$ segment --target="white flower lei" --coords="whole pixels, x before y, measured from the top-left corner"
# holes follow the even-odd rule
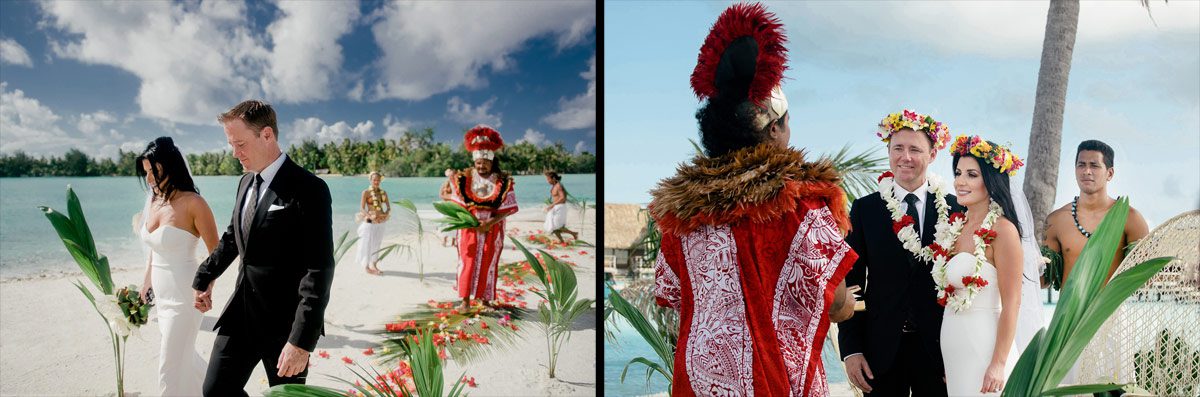
[[[950,286],[947,274],[947,263],[950,258],[948,250],[942,254],[934,255],[934,264],[932,273],[938,295],[939,302],[945,302],[944,306],[951,308],[957,313],[970,308],[974,298],[986,285],[963,283],[966,288],[955,288],[953,294],[946,290]],[[972,236],[975,247],[974,256],[976,261],[973,273],[967,277],[982,279],[981,271],[986,261],[986,249],[990,244],[977,234]],[[978,230],[986,232],[994,232],[993,226],[995,221],[1004,212],[997,203],[991,202],[989,206],[989,210]],[[965,217],[946,227],[956,239],[963,229]]]
[[[931,173],[927,174],[927,181],[933,193],[937,219],[935,224],[934,243],[944,247],[952,243],[957,237],[957,233],[951,235],[948,220],[949,206],[946,201],[941,180],[936,174]],[[895,198],[894,193],[895,184],[894,178],[889,171],[880,176],[878,190],[890,213],[894,225],[904,217],[905,213],[900,211],[900,201]],[[933,261],[933,251],[926,247],[921,246],[920,237],[917,233],[915,227],[904,227],[896,233],[903,247],[919,259],[923,261]],[[914,225],[920,222],[919,218],[914,220]]]

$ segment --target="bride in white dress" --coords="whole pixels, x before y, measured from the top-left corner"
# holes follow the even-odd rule
[[[1014,345],[1022,294],[1023,253],[1019,226],[1004,214],[1016,214],[1009,188],[1009,173],[1020,167],[1001,161],[1002,168],[992,164],[999,150],[1011,155],[1006,149],[989,142],[975,151],[985,154],[980,158],[971,153],[971,148],[984,141],[976,137],[969,138],[960,136],[952,147],[954,170],[954,186],[958,202],[967,208],[961,231],[948,252],[949,261],[935,265],[933,275],[939,288],[939,296],[946,307],[940,332],[942,354],[945,365],[948,396],[973,396],[999,393],[1018,359],[1020,347]]]
[[[183,157],[169,137],[161,137],[152,142],[137,160],[139,176],[144,177],[150,192],[143,210],[138,234],[149,255],[142,291],[142,300],[150,299],[148,291],[152,290],[161,336],[159,360],[159,389],[163,396],[200,396],[207,365],[195,349],[195,341],[203,314],[193,306],[194,297],[191,284],[199,265],[196,249],[202,237],[210,253],[217,243],[216,225],[208,205],[197,192]]]

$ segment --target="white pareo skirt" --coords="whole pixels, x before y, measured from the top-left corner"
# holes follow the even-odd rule
[[[385,230],[384,223],[371,223],[363,222],[358,227],[357,232],[360,239],[358,243],[357,260],[363,267],[369,267],[378,257],[377,252],[380,248]]]

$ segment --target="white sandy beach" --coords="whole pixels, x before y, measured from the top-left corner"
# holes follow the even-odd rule
[[[0,281],[0,395],[114,395],[115,375],[111,345],[107,331],[97,314],[71,283],[76,278],[91,286],[81,274]],[[425,282],[418,281],[416,261],[394,254],[381,262],[382,276],[367,275],[354,261],[354,248],[339,262],[325,319],[325,336],[321,338],[311,360],[308,384],[346,389],[344,385],[325,376],[353,377],[341,357],[372,364],[375,357],[362,354],[367,347],[379,350],[379,330],[401,312],[406,312],[431,300],[454,300],[457,295],[452,289],[456,268],[456,250],[440,246],[440,237],[426,237]],[[464,371],[479,384],[467,391],[473,396],[528,395],[585,396],[597,394],[596,310],[580,318],[569,341],[563,347],[555,379],[548,379],[546,367],[548,360],[544,333],[532,322],[526,323],[514,348],[499,351],[475,362],[464,364],[449,362],[444,372],[448,382]],[[157,377],[159,330],[152,314],[152,322],[140,330],[140,336],[130,337],[126,357],[125,388],[127,395],[158,396]],[[217,281],[213,310],[206,314],[195,346],[207,361],[216,334],[211,329],[233,290],[237,268],[232,267]],[[593,247],[550,250],[555,255],[576,263],[580,297],[596,297],[596,253]],[[528,206],[510,219],[509,226],[518,228],[523,234],[542,228],[542,207]],[[572,209],[567,226],[581,232],[580,239],[596,243],[595,209],[589,209],[582,226],[579,213]],[[252,394],[260,394],[268,388],[265,373],[259,364],[245,389]],[[143,273],[140,269],[115,271],[113,277],[116,285],[140,284]],[[524,259],[509,241],[502,255],[501,264]],[[525,298],[531,308],[536,306],[536,295],[526,294]],[[385,243],[398,237],[391,229]],[[317,356],[320,351],[328,351],[328,359]]]

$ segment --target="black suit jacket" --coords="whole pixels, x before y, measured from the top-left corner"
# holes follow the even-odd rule
[[[252,179],[249,173],[241,179],[231,222],[212,254],[200,266],[193,282],[194,289],[203,291],[228,268],[235,257],[242,257],[235,291],[213,329],[238,329],[265,343],[282,345],[283,340],[312,353],[323,330],[323,315],[328,302],[334,270],[330,192],[325,182],[287,158],[268,186],[262,190],[249,235],[243,239],[240,223],[245,195]]]
[[[859,257],[845,279],[847,286],[856,285],[863,287],[862,296],[867,310],[839,324],[839,343],[843,359],[851,354],[863,353],[875,377],[888,373],[895,361],[905,319],[910,315],[920,336],[928,360],[917,358],[937,368],[943,367],[940,349],[940,328],[944,308],[938,304],[935,286],[931,274],[932,264],[918,260],[904,248],[893,230],[890,214],[881,195],[877,192],[854,201],[850,214],[852,229],[846,240]],[[925,200],[925,214],[921,237],[923,247],[932,243],[936,216],[933,193],[929,192]],[[962,211],[952,194],[946,197],[951,212]]]

